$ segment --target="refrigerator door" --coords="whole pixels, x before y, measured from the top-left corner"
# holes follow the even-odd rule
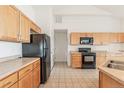
[[[48,78],[50,74],[51,70],[51,66],[50,57],[50,38],[47,36],[45,36],[44,39],[44,50],[43,48],[44,52],[44,62],[46,62],[46,77]]]

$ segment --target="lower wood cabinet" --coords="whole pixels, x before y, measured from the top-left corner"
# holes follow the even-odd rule
[[[102,88],[124,88],[124,85],[123,85],[117,81],[111,78],[111,77],[100,71],[99,74],[99,87]]]
[[[8,76],[0,80],[0,88],[36,88],[40,86],[40,60],[38,60],[21,69],[20,70],[15,72],[16,73],[11,74]]]
[[[19,81],[19,88],[32,88],[33,86],[33,73],[31,72],[25,76],[20,80]]]
[[[18,87],[18,82],[14,84],[10,87],[8,88],[18,88],[19,86]]]
[[[5,78],[1,80],[0,81],[0,88],[8,88],[14,84],[18,81],[18,77],[17,73],[13,73],[15,74],[12,74]]]
[[[82,58],[81,53],[71,53],[71,66],[74,68],[81,68],[82,64]]]
[[[39,87],[40,83],[40,66],[39,66],[33,70],[33,87],[35,88]]]

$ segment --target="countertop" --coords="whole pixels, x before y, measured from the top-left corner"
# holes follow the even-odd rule
[[[106,74],[112,78],[113,79],[120,83],[120,84],[124,85],[124,71],[123,70],[119,70],[105,67],[106,66],[100,66],[98,69],[102,72]]]
[[[40,59],[38,58],[18,58],[16,59],[15,59],[3,62],[0,62],[0,80],[5,77],[15,72],[28,65]]]

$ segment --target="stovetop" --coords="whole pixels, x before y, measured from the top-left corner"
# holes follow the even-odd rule
[[[77,50],[83,54],[92,55],[96,55],[96,53],[95,52],[91,52],[91,48],[79,48],[79,50]]]

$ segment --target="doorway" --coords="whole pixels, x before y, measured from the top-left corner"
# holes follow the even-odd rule
[[[54,60],[56,63],[59,62],[66,62],[67,64],[67,60],[68,48],[68,41],[67,34],[67,30],[54,30],[54,51],[55,55],[54,56]]]

